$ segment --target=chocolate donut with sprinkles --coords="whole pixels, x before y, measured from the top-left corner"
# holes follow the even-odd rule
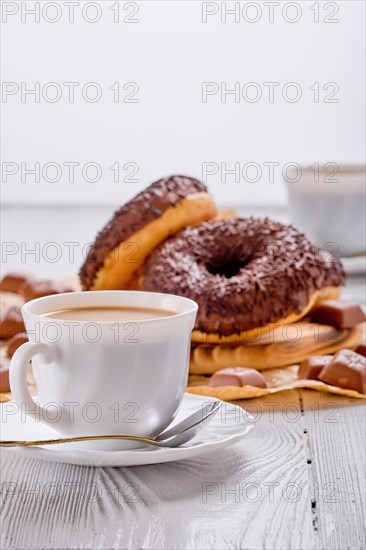
[[[143,267],[143,290],[176,294],[193,299],[200,305],[192,341],[218,343],[250,339],[258,328],[264,331],[276,325],[292,323],[305,316],[314,304],[324,299],[337,298],[345,279],[345,274],[339,260],[326,251],[318,248],[302,233],[291,226],[267,219],[248,218],[214,219],[186,229],[166,241],[150,255]]]
[[[214,217],[217,213],[215,204],[205,185],[198,180],[190,177],[177,175],[160,179],[148,187],[114,213],[113,217],[98,234],[88,253],[87,257],[79,272],[81,285],[84,290],[135,289],[139,288],[139,272],[146,258],[155,248],[169,237],[185,228]]]

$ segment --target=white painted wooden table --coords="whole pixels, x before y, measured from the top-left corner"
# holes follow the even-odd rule
[[[14,459],[8,450],[1,451],[1,549],[108,549],[112,548],[153,549],[335,549],[366,549],[365,522],[365,406],[363,402],[306,390],[295,390],[284,394],[240,403],[255,416],[255,427],[243,441],[225,450],[189,461],[144,467],[96,469],[41,462],[28,459]],[[362,276],[350,279],[346,293],[364,301],[364,286]]]
[[[27,459],[14,460],[8,451],[1,452],[2,524],[1,548],[28,549],[58,548],[107,549],[111,548],[194,549],[210,548],[247,549],[365,549],[365,486],[364,479],[365,457],[365,405],[359,402],[304,390],[290,392],[264,400],[254,400],[245,404],[257,419],[255,428],[246,439],[225,451],[188,461],[144,467],[96,469],[41,462]]]

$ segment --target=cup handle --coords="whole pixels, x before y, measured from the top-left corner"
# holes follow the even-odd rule
[[[24,413],[41,421],[46,423],[42,414],[44,409],[34,401],[29,391],[27,380],[27,368],[30,361],[35,355],[41,355],[46,364],[51,363],[53,359],[53,353],[49,344],[41,343],[32,343],[28,342],[20,346],[13,355],[10,365],[9,374],[10,387],[14,401],[20,406],[25,406]]]

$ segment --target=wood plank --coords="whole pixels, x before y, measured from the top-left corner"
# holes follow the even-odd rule
[[[301,390],[304,407],[304,428],[307,432],[308,440],[308,457],[311,462],[310,467],[313,474],[312,501],[313,517],[320,541],[322,549],[364,549],[366,545],[365,516],[366,501],[365,473],[365,463],[366,451],[365,447],[366,407],[364,403],[349,399],[306,390]]]
[[[76,547],[77,534],[79,526],[86,527],[88,523],[87,514],[90,507],[88,491],[91,492],[99,471],[93,469],[39,461],[20,457],[16,458],[3,448],[1,454],[1,523],[2,527],[1,538],[1,548],[22,548],[26,549],[66,547]]]

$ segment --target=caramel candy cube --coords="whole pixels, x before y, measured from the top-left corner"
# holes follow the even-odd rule
[[[230,367],[218,371],[212,375],[208,382],[208,386],[212,387],[229,386],[243,387],[248,385],[263,388],[267,387],[265,380],[262,374],[255,369],[240,367]]]
[[[298,374],[298,378],[301,379],[317,380],[320,373],[324,366],[328,364],[332,359],[332,355],[325,355],[321,356],[312,356],[308,358],[301,363],[299,367]]]
[[[31,281],[30,277],[24,274],[9,273],[3,277],[0,283],[0,290],[7,292],[19,293],[19,290],[22,285]]]
[[[336,353],[331,361],[323,368],[319,375],[319,379],[325,383],[345,389],[354,390],[362,394],[366,394],[366,358],[348,349],[344,349]]]
[[[365,341],[361,343],[360,343],[354,351],[359,354],[365,357],[366,357],[366,341]]]
[[[360,306],[356,303],[337,301],[339,300],[328,300],[321,303],[312,310],[311,310],[310,315],[311,321],[319,323],[333,326],[340,330],[350,329],[363,322],[366,321],[366,316]]]
[[[15,335],[21,332],[25,332],[25,327],[22,316],[21,312],[21,308],[18,306],[12,306],[5,314],[0,321],[0,338],[7,340],[11,338]]]
[[[22,296],[26,302],[36,298],[67,292],[72,292],[72,289],[63,285],[63,284],[55,282],[51,280],[45,280],[43,281],[36,281],[26,282],[20,287],[19,291]]]
[[[6,351],[8,357],[11,358],[17,349],[23,344],[27,342],[28,342],[28,337],[26,333],[22,332],[17,334],[10,339],[7,344]]]
[[[9,366],[7,366],[0,364],[0,393],[5,393],[10,392],[9,375]]]

